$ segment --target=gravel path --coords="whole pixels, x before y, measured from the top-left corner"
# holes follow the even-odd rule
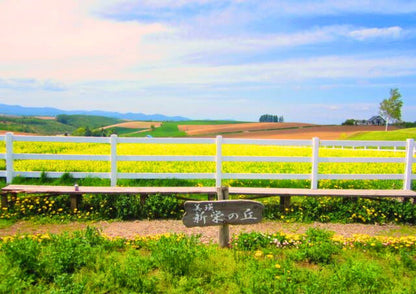
[[[139,221],[105,222],[81,223],[77,222],[65,224],[48,224],[42,225],[24,221],[18,222],[7,228],[0,229],[0,236],[19,234],[56,233],[83,229],[89,225],[99,228],[108,236],[117,237],[133,238],[138,235],[142,236],[167,233],[184,233],[188,235],[197,234],[201,234],[201,240],[204,242],[218,242],[218,227],[202,227],[186,228],[180,220],[141,220]],[[230,235],[242,232],[249,232],[253,231],[274,233],[279,231],[291,233],[304,233],[308,228],[313,227],[326,229],[345,236],[351,236],[355,234],[382,235],[400,235],[401,226],[391,224],[387,225],[344,224],[324,223],[313,223],[309,224],[293,223],[286,223],[274,221],[264,221],[259,224],[241,226],[230,226]]]

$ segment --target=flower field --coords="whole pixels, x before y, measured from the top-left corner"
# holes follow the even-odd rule
[[[117,166],[118,172],[131,173],[215,173],[215,162],[153,161],[118,161]],[[97,155],[110,155],[110,144],[88,143],[70,143],[14,142],[14,153],[56,154]],[[14,171],[87,172],[110,172],[110,161],[103,161],[49,160],[14,160]],[[215,155],[215,146],[206,144],[134,144],[125,143],[117,145],[117,155]],[[311,174],[311,163],[305,162],[223,162],[223,173],[246,173]],[[318,173],[323,174],[404,174],[404,164],[400,163],[323,163],[319,164]],[[300,157],[311,157],[312,149],[308,147],[267,146],[249,145],[230,145],[225,144],[222,151],[224,156],[277,156]],[[321,148],[319,157],[393,157],[404,158],[404,152],[368,150],[337,149]],[[5,168],[5,160],[0,160],[0,170]],[[0,143],[0,153],[5,151],[4,143]],[[397,188],[397,182],[391,181],[391,188]],[[239,181],[231,181],[230,185],[237,185]],[[416,173],[416,164],[413,168],[413,172]]]
[[[135,219],[178,218],[182,216],[183,202],[173,197],[150,197],[145,202],[139,197],[130,196],[110,197],[103,195],[85,195],[78,210],[71,212],[67,197],[42,197],[18,198],[12,207],[1,207],[0,218],[9,220],[25,218],[44,217],[57,220]],[[392,201],[388,199],[373,201],[366,199],[355,200],[334,198],[308,198],[294,197],[289,211],[280,212],[278,199],[271,198],[262,200],[266,207],[265,218],[294,222],[301,221],[380,223],[416,223],[416,210],[411,203]],[[87,143],[68,143],[14,142],[14,153],[98,155],[107,155],[111,152],[109,144]],[[215,145],[201,144],[136,144],[125,143],[117,145],[117,155],[215,155]],[[119,172],[168,173],[215,173],[215,162],[187,162],[169,161],[165,162],[119,161],[117,167]],[[110,163],[106,161],[52,160],[15,160],[14,167],[15,171],[110,172]],[[310,174],[311,162],[223,162],[223,173],[254,173]],[[319,174],[403,174],[405,164],[399,163],[319,163]],[[275,156],[310,157],[312,152],[311,147],[293,147],[223,144],[223,156]],[[327,189],[400,189],[404,186],[402,180],[320,180],[317,187]],[[388,150],[338,149],[320,148],[320,157],[391,157],[404,158],[404,152]],[[63,185],[72,185],[76,182],[80,185],[90,186],[109,185],[109,181],[91,178],[76,180],[66,173],[59,179],[50,179],[45,172],[40,179],[28,179],[16,176],[13,183],[21,183]],[[222,183],[231,186],[310,188],[310,180],[247,180],[229,179]],[[144,180],[119,180],[118,184],[122,186],[134,185],[139,186],[159,185],[174,186],[212,186],[214,180],[180,180],[176,179]],[[5,146],[0,144],[0,152],[4,152]],[[3,169],[5,164],[3,159],[0,164]],[[416,173],[416,164],[412,171]]]

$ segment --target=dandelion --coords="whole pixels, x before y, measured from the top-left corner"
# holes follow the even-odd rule
[[[281,265],[277,263],[276,262],[275,267],[276,269],[280,269],[281,267]]]
[[[261,258],[263,256],[263,252],[259,250],[255,252],[254,257],[257,258]]]

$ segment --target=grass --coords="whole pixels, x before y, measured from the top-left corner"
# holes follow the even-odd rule
[[[127,136],[136,134],[139,131],[148,130],[144,128],[132,128],[116,127],[112,127],[108,129],[105,130],[112,132],[111,133],[117,134],[119,136]]]
[[[15,223],[15,221],[13,220],[0,219],[0,229],[4,229],[9,227]]]
[[[98,128],[122,122],[122,120],[107,117],[84,115],[58,115],[56,120],[46,120],[28,116],[15,117],[9,116],[0,116],[0,130],[4,130],[12,132],[19,132],[32,133],[40,135],[54,135],[68,133],[72,133],[77,127],[88,127],[92,129]]]
[[[407,139],[412,138],[416,140],[416,128],[408,128],[404,129],[396,130],[385,132],[386,131],[381,131],[365,132],[353,135],[347,138],[349,140],[380,140],[387,141],[385,140],[398,141],[404,141]]]
[[[175,122],[163,122],[161,126],[152,130],[145,132],[126,134],[126,136],[131,137],[144,137],[148,136],[157,137],[182,137],[186,136],[186,132],[179,131],[178,126],[181,123]]]
[[[99,128],[123,122],[123,120],[107,117],[102,116],[86,115],[67,115],[63,114],[57,116],[57,121],[67,125],[70,125],[76,127],[76,128],[81,127],[87,127],[87,126],[91,129]]]
[[[0,116],[0,130],[3,130],[13,132],[21,132],[38,134],[43,135],[54,135],[59,134],[70,133],[75,130],[75,126],[68,125],[58,122],[55,120],[45,120],[32,117],[18,117],[4,116]]]
[[[309,230],[305,235],[294,236],[298,241],[290,240],[288,235],[274,234],[274,238],[287,240],[287,245],[265,242],[258,246],[251,248],[262,235],[244,234],[237,236],[238,240],[247,240],[246,246],[235,245],[230,249],[221,249],[215,244],[201,244],[196,236],[186,237],[182,235],[164,235],[144,237],[137,237],[131,240],[105,237],[92,227],[85,230],[57,235],[47,234],[4,238],[0,243],[0,291],[4,293],[42,292],[47,293],[414,293],[416,289],[416,268],[414,246],[399,248],[378,246],[372,246],[372,240],[356,240],[354,247],[346,246],[331,239],[331,233],[320,230]]]
[[[400,228],[398,228],[386,230],[383,231],[382,234],[388,236],[392,236],[411,235],[416,235],[416,226],[409,226],[401,225]]]

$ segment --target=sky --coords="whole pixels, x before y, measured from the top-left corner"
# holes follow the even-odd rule
[[[327,124],[339,124],[349,118],[366,119],[378,114],[380,101],[389,97],[390,89],[398,88],[403,100],[402,120],[416,122],[416,0],[324,0],[320,1],[300,0],[273,1],[263,0],[147,0],[138,1],[118,0],[0,0],[0,103],[33,107],[53,107],[66,110],[100,110],[184,116],[193,119],[227,119],[249,121],[257,121],[262,114],[282,115],[287,122],[303,122]]]

